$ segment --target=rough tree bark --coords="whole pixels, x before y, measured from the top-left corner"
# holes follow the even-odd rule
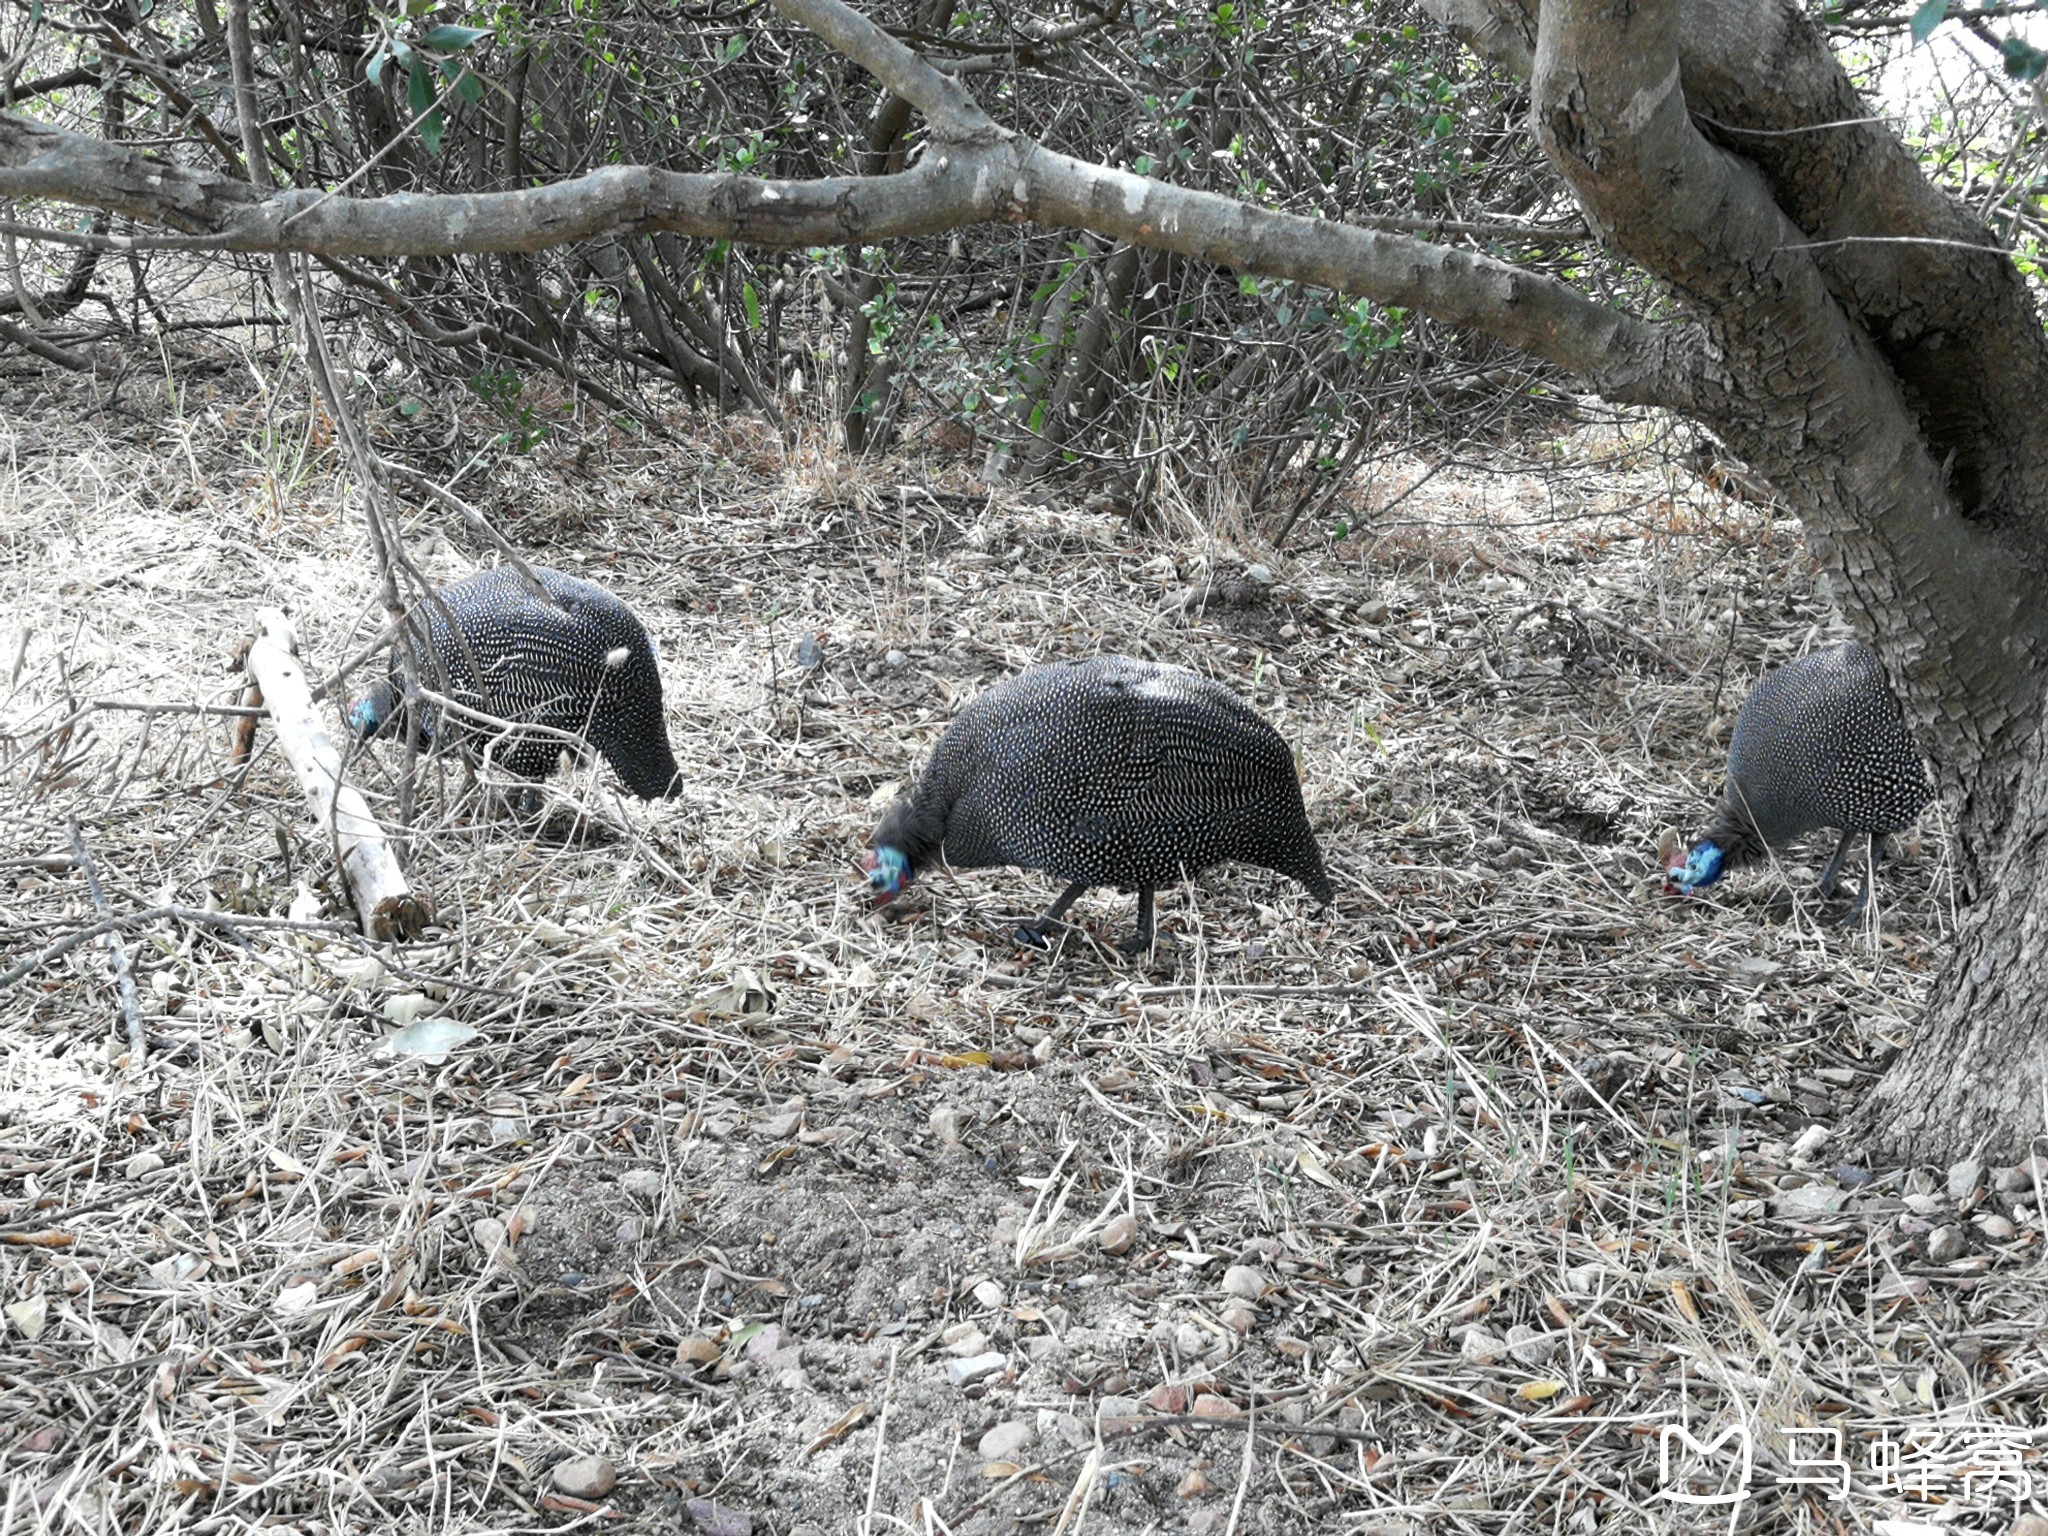
[[[528,251],[575,240],[664,231],[785,246],[859,244],[997,219],[1082,227],[1136,246],[1364,296],[1483,332],[1568,369],[1614,402],[1661,405],[1709,425],[1789,498],[1834,575],[1851,619],[1884,659],[1955,816],[1966,888],[1978,892],[1914,1041],[1864,1107],[1860,1133],[1878,1158],[1942,1162],[1981,1145],[2010,1157],[2048,1128],[2048,878],[2048,747],[2037,731],[2048,642],[2048,391],[2048,339],[2013,263],[1864,107],[1820,35],[1787,0],[1542,0],[1421,0],[1479,52],[1530,79],[1535,132],[1602,238],[1668,287],[1673,317],[1654,321],[1620,312],[1540,273],[1392,234],[1262,210],[1057,154],[1000,126],[978,107],[961,74],[941,73],[838,0],[774,1],[927,120],[921,158],[887,174],[792,183],[619,166],[538,188],[465,196],[366,198],[266,189],[0,113],[0,198],[44,198],[105,209],[188,233],[187,246],[381,255]]]

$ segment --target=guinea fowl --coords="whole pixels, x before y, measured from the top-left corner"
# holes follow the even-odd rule
[[[881,819],[864,870],[879,905],[891,901],[937,857],[958,870],[1007,865],[1041,869],[1070,883],[1043,916],[1015,931],[1021,941],[1038,946],[1087,887],[1109,885],[1138,891],[1137,932],[1123,947],[1131,953],[1149,949],[1153,936],[1156,888],[1230,859],[1290,875],[1326,907],[1333,893],[1304,810],[1293,754],[1275,730],[1227,689],[1184,668],[1112,656],[1035,666],[988,689],[959,713],[911,791],[897,799]]]
[[[630,792],[644,799],[671,796],[680,790],[680,774],[667,736],[660,678],[652,640],[626,604],[599,586],[546,567],[533,566],[541,593],[513,567],[485,571],[448,585],[423,605],[434,660],[446,677],[446,696],[466,708],[512,724],[490,744],[492,761],[521,778],[542,779],[557,765],[564,744],[558,735],[517,730],[524,723],[579,737],[606,758]],[[388,677],[350,707],[350,723],[363,738],[388,732],[401,716],[402,688],[399,655],[394,647]],[[421,733],[431,739],[435,724],[432,712],[422,713]],[[488,730],[471,724],[466,731],[488,739]],[[438,686],[442,679],[429,671],[428,684]]]
[[[1713,820],[1685,859],[1666,869],[1667,891],[1687,894],[1718,881],[1726,869],[1817,828],[1838,828],[1842,835],[1820,879],[1820,894],[1831,899],[1844,859],[1857,836],[1869,838],[1873,863],[1881,836],[1908,828],[1933,796],[1924,768],[1875,653],[1851,641],[1791,662],[1763,676],[1740,710],[1730,743],[1727,777]],[[1868,866],[1850,916],[1861,912],[1869,895]]]

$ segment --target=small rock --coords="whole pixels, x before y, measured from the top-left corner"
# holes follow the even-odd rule
[[[908,665],[909,659],[907,654],[898,649],[892,649],[884,656],[884,663],[891,671],[899,671]]]
[[[664,1177],[659,1170],[650,1168],[631,1169],[620,1176],[619,1184],[624,1192],[651,1205],[658,1202],[663,1192],[665,1183]]]
[[[786,1332],[779,1324],[769,1323],[764,1325],[748,1339],[744,1347],[744,1357],[757,1363],[766,1363],[781,1350],[788,1347],[790,1341]]]
[[[951,1106],[941,1105],[933,1110],[928,1119],[928,1128],[943,1144],[952,1145],[960,1143],[967,1117],[960,1109]]]
[[[711,1499],[698,1498],[687,1501],[685,1507],[703,1536],[752,1536],[753,1526],[751,1514],[722,1505]]]
[[[1225,1309],[1220,1316],[1224,1326],[1241,1336],[1248,1335],[1256,1325],[1257,1317],[1255,1312],[1244,1306],[1233,1306]]]
[[[1931,1262],[1946,1263],[1961,1257],[1967,1250],[1967,1241],[1961,1228],[1953,1223],[1938,1228],[1928,1236],[1926,1244],[1927,1257]]]
[[[1873,1176],[1868,1170],[1853,1164],[1844,1163],[1837,1166],[1834,1172],[1836,1183],[1845,1188],[1854,1189],[1871,1184]]]
[[[1790,1150],[1790,1161],[1797,1163],[1807,1162],[1815,1155],[1831,1134],[1827,1127],[1820,1124],[1813,1124],[1806,1127],[1794,1141]]]
[[[2027,1513],[2019,1516],[2008,1530],[2005,1536],[2048,1536],[2048,1519],[2034,1513]]]
[[[1978,1223],[1979,1229],[1989,1241],[2004,1242],[2012,1240],[2016,1235],[2016,1226],[2004,1216],[1993,1214],[1983,1217]]]
[[[1184,1500],[1189,1500],[1205,1496],[1213,1491],[1213,1485],[1200,1468],[1190,1468],[1177,1485],[1176,1496]]]
[[[1206,1356],[1214,1349],[1216,1342],[1211,1334],[1199,1324],[1190,1321],[1181,1323],[1174,1329],[1173,1342],[1177,1353],[1186,1359],[1198,1359]]]
[[[1072,1447],[1088,1443],[1092,1436],[1089,1426],[1079,1415],[1048,1408],[1042,1408],[1037,1411],[1036,1426],[1041,1439]]]
[[[1235,1418],[1242,1412],[1236,1404],[1218,1394],[1204,1393],[1194,1399],[1190,1412],[1198,1418],[1220,1419]]]
[[[165,1167],[165,1158],[153,1151],[144,1151],[133,1154],[123,1165],[124,1176],[131,1180],[139,1180]]]
[[[1924,1217],[1933,1216],[1942,1212],[1947,1208],[1945,1202],[1937,1196],[1924,1194],[1908,1194],[1903,1197],[1903,1204],[1915,1214]]]
[[[1153,1389],[1146,1399],[1146,1405],[1163,1414],[1179,1415],[1187,1412],[1189,1393],[1185,1387],[1171,1384],[1163,1384]]]
[[[1245,1300],[1254,1301],[1263,1296],[1269,1287],[1264,1273],[1254,1266],[1240,1264],[1227,1267],[1222,1279],[1222,1287],[1226,1294]]]
[[[1462,1357],[1477,1364],[1492,1365],[1499,1363],[1508,1353],[1505,1341],[1476,1325],[1465,1331],[1460,1347]]]
[[[1002,1353],[993,1351],[964,1359],[957,1359],[947,1364],[945,1374],[950,1384],[956,1387],[963,1387],[1005,1370],[1008,1361]]]
[[[1981,1160],[1970,1158],[1958,1162],[1949,1168],[1947,1178],[1947,1190],[1950,1201],[1958,1207],[1977,1191],[1983,1180],[1985,1168]]]
[[[1383,626],[1390,618],[1390,605],[1384,601],[1372,600],[1361,605],[1356,612],[1361,623],[1371,626]]]
[[[977,1449],[983,1461],[1012,1461],[1037,1441],[1037,1429],[1033,1423],[1023,1420],[1014,1420],[999,1423],[985,1433],[978,1442]]]
[[[1139,1230],[1137,1220],[1133,1215],[1126,1213],[1116,1217],[1106,1224],[1097,1239],[1098,1245],[1104,1252],[1113,1256],[1122,1255],[1132,1247],[1136,1240]]]
[[[806,635],[800,638],[797,648],[797,659],[800,666],[807,669],[814,669],[823,663],[824,654],[817,638],[812,635]]]
[[[1141,1405],[1136,1399],[1121,1395],[1106,1395],[1099,1399],[1097,1405],[1101,1416],[1107,1419],[1126,1419],[1138,1417]]]
[[[554,1466],[552,1477],[555,1488],[566,1496],[587,1501],[605,1498],[617,1484],[617,1475],[611,1464],[602,1457],[588,1455],[568,1458]]]
[[[1002,1306],[1005,1299],[1005,1292],[1000,1283],[991,1279],[981,1281],[973,1287],[971,1294],[978,1305],[984,1308],[993,1310]]]
[[[1508,1350],[1517,1362],[1532,1369],[1541,1367],[1553,1357],[1565,1338],[1561,1333],[1541,1331],[1522,1324],[1516,1324],[1509,1327],[1506,1338]]]
[[[1252,564],[1245,567],[1244,578],[1256,586],[1270,586],[1273,582],[1274,578],[1270,568],[1263,564]]]
[[[488,1259],[494,1258],[503,1263],[509,1264],[513,1261],[506,1247],[507,1228],[505,1223],[494,1217],[485,1216],[478,1219],[471,1226],[470,1235],[478,1250]]]
[[[964,1360],[989,1353],[989,1342],[982,1330],[970,1324],[962,1324],[948,1330],[942,1337],[947,1352]]]
[[[1828,1183],[1814,1182],[1797,1188],[1782,1190],[1772,1203],[1778,1215],[1793,1219],[1813,1219],[1838,1213],[1849,1198],[1848,1192]]]

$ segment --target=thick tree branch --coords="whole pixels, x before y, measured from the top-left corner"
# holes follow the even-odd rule
[[[2048,341],[2021,275],[1979,218],[1926,176],[1913,153],[1862,100],[1821,33],[1790,0],[1693,0],[1677,20],[1681,79],[1687,108],[1706,137],[1753,164],[1803,243],[1815,243],[1817,268],[1907,388],[1933,459],[1947,462],[1949,489],[1964,517],[1998,528],[2039,521],[2038,485],[2048,482],[2048,440],[2036,428],[2037,401],[2048,393]],[[1481,55],[1523,79],[1534,69],[1538,0],[1420,0],[1424,8]]]
[[[1708,419],[1799,508],[1815,547],[1846,583],[1849,612],[1881,651],[1950,787],[1961,790],[1964,768],[1982,762],[2009,764],[2038,715],[2040,662],[2048,657],[2048,615],[2036,598],[2038,579],[2001,540],[1961,518],[1904,392],[1857,320],[1844,309],[1755,167],[1705,142],[1690,118],[1680,83],[1682,0],[1545,0],[1532,82],[1536,121],[1546,151],[1616,247],[1667,281],[1700,312],[1733,386]]]
[[[933,135],[920,162],[901,175],[797,182],[614,166],[550,186],[499,193],[359,199],[294,188],[263,197],[244,182],[0,113],[0,196],[90,205],[211,237],[219,249],[384,257],[537,250],[578,240],[659,231],[777,246],[837,244],[929,234],[994,219],[1076,225],[1249,272],[1323,286],[1477,329],[1571,370],[1616,401],[1691,408],[1699,371],[1687,334],[1614,311],[1563,283],[1489,258],[1408,238],[1258,208],[1052,153],[989,124],[976,113],[967,142]],[[925,92],[932,82],[899,70],[890,88]],[[955,83],[929,72],[950,93]]]

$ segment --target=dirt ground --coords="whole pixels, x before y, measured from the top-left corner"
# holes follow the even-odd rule
[[[1822,846],[1678,904],[1657,893],[1657,840],[1704,817],[1732,713],[1762,667],[1844,635],[1792,522],[1695,481],[1649,427],[1596,427],[1482,458],[1385,464],[1354,490],[1354,537],[1263,548],[1222,484],[1170,484],[1143,520],[1084,494],[983,487],[963,461],[835,462],[821,432],[681,421],[667,440],[568,432],[458,482],[528,558],[603,581],[658,635],[685,795],[653,806],[622,800],[602,764],[551,780],[548,822],[521,820],[452,765],[426,773],[409,858],[444,925],[420,944],[372,950],[353,935],[331,860],[267,731],[247,771],[229,767],[225,719],[163,709],[235,701],[231,655],[261,604],[287,605],[316,679],[360,651],[376,630],[364,524],[317,420],[201,350],[119,392],[19,373],[0,381],[0,972],[0,1128],[0,1530],[910,1532],[1583,1532],[1726,1529],[1730,1510],[1666,1496],[1733,1494],[1740,1530],[2006,1531],[2042,1505],[2044,1200],[2028,1169],[1872,1170],[1837,1128],[1912,1025],[1952,902],[1936,817],[1879,876],[1872,923],[1839,927],[1810,891]],[[1050,954],[1006,937],[1053,889],[1019,870],[934,878],[878,913],[853,874],[868,831],[964,699],[1030,660],[1105,651],[1176,660],[1229,684],[1295,743],[1338,902],[1323,914],[1281,877],[1232,866],[1163,898],[1159,954],[1125,961],[1131,899],[1094,891]],[[74,817],[137,984],[147,1059],[132,1054],[102,939],[71,838]],[[409,546],[443,579],[480,552],[437,511],[408,525]],[[422,1017],[475,1029],[441,1060],[380,1047]],[[355,770],[388,814],[399,753],[380,745]],[[476,442],[481,427],[429,415],[375,429]],[[1665,1426],[1725,1443],[1690,1459]]]

